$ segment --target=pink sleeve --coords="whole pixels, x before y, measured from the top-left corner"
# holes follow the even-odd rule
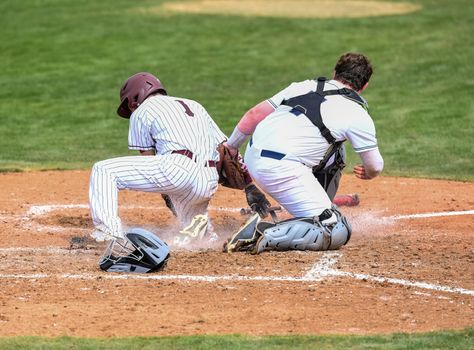
[[[259,123],[276,109],[266,100],[261,102],[246,112],[239,122],[237,126],[240,131],[245,134],[248,135],[252,134]]]

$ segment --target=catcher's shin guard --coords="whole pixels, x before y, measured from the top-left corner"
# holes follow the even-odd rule
[[[99,265],[102,270],[108,272],[118,272],[147,273],[163,269],[170,255],[170,251],[168,246],[165,242],[150,232],[140,228],[135,228],[128,231],[123,239],[115,239],[110,242],[99,262]]]
[[[311,250],[316,251],[337,249],[349,241],[351,233],[351,227],[344,216],[343,217],[337,209],[333,208],[331,211],[325,212],[318,218],[296,218],[273,224],[266,222],[261,222],[256,226],[260,236],[255,247],[252,252],[258,254],[265,250]],[[321,223],[320,218],[324,217],[331,218],[333,212],[338,220],[329,224]]]

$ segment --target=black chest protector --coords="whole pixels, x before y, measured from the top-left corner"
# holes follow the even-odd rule
[[[291,113],[298,115],[303,113],[320,131],[321,135],[326,139],[330,146],[323,159],[319,164],[313,168],[313,172],[322,169],[333,154],[336,153],[344,141],[337,141],[322,121],[321,112],[321,104],[326,100],[325,96],[336,95],[340,95],[360,105],[365,109],[368,110],[368,106],[364,99],[359,96],[354,90],[346,88],[324,91],[324,87],[325,83],[328,79],[324,77],[317,77],[317,88],[315,92],[310,92],[304,95],[297,96],[284,101],[280,104],[292,107]]]

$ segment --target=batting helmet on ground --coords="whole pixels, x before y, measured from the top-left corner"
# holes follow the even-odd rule
[[[152,74],[145,72],[140,72],[128,78],[120,90],[120,96],[121,102],[117,111],[118,115],[124,118],[130,118],[132,112],[132,108],[134,109],[144,101],[148,97],[152,94],[157,92],[167,95],[166,91],[162,83]]]
[[[170,250],[167,244],[154,234],[146,230],[139,228],[134,228],[125,233],[125,238],[115,239],[110,242],[100,260],[99,265],[102,270],[107,272],[144,273],[151,272],[163,269],[170,255]]]

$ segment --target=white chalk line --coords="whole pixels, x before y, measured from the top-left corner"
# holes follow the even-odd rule
[[[89,209],[89,204],[55,204],[51,205],[34,205],[29,208],[25,216],[38,215],[43,215],[53,211],[67,209]],[[128,210],[138,209],[145,210],[169,210],[164,206],[149,206],[129,205],[121,206],[121,209]],[[236,208],[220,207],[210,206],[208,210],[213,211],[236,212],[240,212],[240,208]]]
[[[50,278],[51,276],[47,274],[2,274],[1,273],[0,278],[5,279],[27,279],[31,280],[42,279]]]
[[[4,253],[40,253],[47,254],[62,255],[81,254],[86,252],[86,250],[76,249],[71,249],[55,247],[47,246],[49,247],[6,247],[0,248],[0,254]]]
[[[342,255],[340,252],[329,252],[322,256],[320,261],[316,262],[311,269],[306,275],[305,277],[311,279],[320,280],[325,277],[348,277],[360,280],[394,284],[431,290],[461,294],[470,295],[474,296],[474,290],[455,287],[451,287],[423,282],[417,281],[411,281],[402,279],[385,277],[344,271],[333,269],[332,267]]]
[[[44,274],[0,274],[0,279],[27,279],[32,280],[53,278],[79,280],[95,280],[99,279],[110,280],[144,280],[165,281],[174,280],[192,282],[216,282],[221,281],[244,282],[318,282],[331,277],[338,278],[352,278],[359,280],[399,285],[428,290],[474,296],[474,290],[456,287],[452,287],[418,281],[413,281],[395,278],[390,278],[365,274],[342,271],[332,268],[337,262],[342,255],[340,252],[326,252],[311,268],[303,277],[285,276],[254,276],[232,275],[210,276],[212,275],[190,275],[142,274],[61,274],[56,275]]]
[[[347,272],[337,270],[333,270],[328,272],[327,276],[342,277],[350,277],[358,280],[371,281],[383,283],[395,284],[404,286],[437,291],[444,292],[454,293],[467,295],[474,296],[474,290],[467,289],[455,287],[450,287],[437,284],[433,284],[424,282],[404,280],[405,279],[390,278],[357,273]]]
[[[89,205],[85,204],[58,204],[54,205],[34,205],[30,207],[25,216],[38,215],[43,215],[52,211],[66,209],[89,209]],[[381,218],[384,219],[399,220],[417,218],[425,218],[449,216],[468,215],[474,215],[474,210],[466,210],[464,211],[456,211],[436,212],[390,216]],[[121,207],[126,210],[136,209],[149,210],[157,210],[168,209],[163,206],[139,206],[130,205]],[[209,211],[216,211],[233,212],[235,213],[240,212],[240,208],[218,207],[210,206]],[[2,216],[1,218],[7,218],[7,216]]]
[[[402,285],[402,286],[433,290],[441,292],[455,293],[459,294],[474,295],[474,290],[462,288],[443,286],[439,284],[425,283],[427,282],[410,281],[398,278],[393,278],[363,274],[337,270],[332,268],[332,267],[342,255],[340,252],[329,252],[322,256],[320,261],[316,262],[311,269],[306,275],[305,277],[310,279],[321,280],[325,277],[349,277],[364,281],[369,281]]]
[[[388,218],[388,219],[399,220],[405,219],[420,218],[425,218],[440,217],[449,216],[470,215],[474,215],[474,210],[467,210],[465,211],[461,211],[439,212],[434,212],[417,214],[401,215],[397,215],[389,217]]]
[[[179,280],[199,282],[235,281],[264,281],[277,282],[281,281],[286,282],[310,282],[315,280],[310,279],[310,280],[300,277],[282,276],[283,277],[273,276],[254,276],[232,275],[215,276],[195,275],[164,275],[130,274],[59,274],[55,275],[45,274],[0,274],[0,279],[42,279],[55,278],[64,279],[87,280],[95,280],[99,279],[112,280]]]

